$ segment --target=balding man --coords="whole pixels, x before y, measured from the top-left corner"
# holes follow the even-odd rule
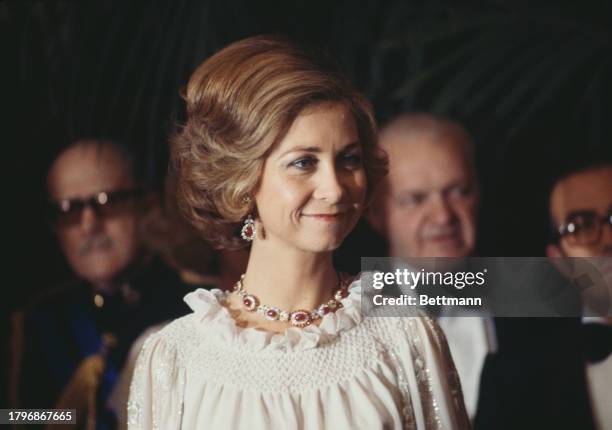
[[[462,385],[466,407],[476,429],[591,428],[578,393],[573,390],[578,379],[576,363],[556,353],[570,351],[575,346],[570,334],[567,339],[558,336],[576,328],[571,320],[561,322],[535,318],[483,318],[465,317],[466,313],[457,308],[453,317],[440,317],[440,323],[447,337]],[[389,255],[409,259],[413,257],[467,257],[475,253],[477,215],[479,189],[474,166],[474,150],[468,134],[459,124],[430,114],[403,114],[390,121],[381,131],[380,144],[389,154],[389,176],[371,209],[370,220],[374,227],[386,237],[389,244]],[[451,315],[452,310],[446,307],[441,315]]]
[[[142,185],[137,182],[132,161],[123,148],[111,142],[84,140],[70,147],[58,156],[50,168],[47,179],[47,185],[51,206],[52,223],[59,244],[70,266],[79,277],[89,281],[98,293],[113,293],[123,285],[125,275],[138,261],[143,253],[142,244],[138,235],[138,224],[148,204]]]
[[[374,227],[389,239],[390,255],[408,257],[464,257],[474,253],[476,238],[476,226],[479,191],[475,170],[472,143],[466,131],[458,124],[442,118],[427,114],[404,114],[395,118],[382,129],[379,141],[390,157],[389,174],[378,199],[373,205],[370,219]]]
[[[115,428],[115,415],[107,406],[107,398],[115,383],[131,344],[142,331],[153,324],[179,316],[187,311],[181,299],[185,292],[176,275],[146,250],[141,239],[139,224],[156,202],[155,196],[146,190],[137,165],[127,148],[114,142],[96,139],[84,139],[70,145],[55,158],[48,172],[49,219],[60,248],[75,276],[74,281],[48,292],[16,317],[14,338],[16,347],[22,344],[23,348],[15,348],[15,369],[13,383],[13,404],[25,408],[77,408],[77,421],[88,428]]]
[[[462,126],[445,118],[423,113],[406,113],[395,117],[380,132],[379,143],[389,156],[389,174],[370,210],[369,219],[374,228],[387,239],[389,256],[407,259],[417,257],[466,257],[474,254],[476,243],[476,228],[479,197],[479,188],[475,169],[473,145],[468,134]],[[492,340],[493,335],[488,320],[476,318],[441,317],[439,321],[445,332],[462,383],[467,412],[473,418],[476,412],[480,374],[485,357],[493,349]]]

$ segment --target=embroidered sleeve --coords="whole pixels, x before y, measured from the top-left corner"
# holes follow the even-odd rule
[[[446,338],[436,321],[428,317],[421,317],[420,320],[423,325],[425,338],[429,340],[431,347],[430,354],[424,351],[425,371],[430,378],[435,377],[438,381],[429,380],[432,397],[432,402],[435,406],[434,409],[443,409],[447,412],[443,414],[449,422],[449,427],[462,430],[472,428],[466,411],[459,377],[452,359]]]
[[[135,366],[133,379],[130,388],[130,395],[128,403],[128,429],[132,430],[157,429],[171,430],[180,428],[182,415],[185,377],[184,369],[180,365],[178,351],[170,346],[162,331],[149,337],[143,347]]]

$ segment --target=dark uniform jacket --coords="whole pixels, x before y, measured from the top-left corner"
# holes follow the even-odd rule
[[[163,263],[161,259],[155,258],[119,291],[112,295],[106,295],[95,291],[85,282],[75,281],[54,289],[38,298],[24,310],[13,315],[11,391],[12,407],[29,408],[54,408],[69,384],[83,373],[83,364],[88,357],[101,357],[104,364],[95,390],[96,429],[111,429],[115,427],[114,415],[106,406],[106,401],[117,379],[133,341],[149,326],[187,314],[188,308],[181,298],[192,288],[182,283],[177,274]]]

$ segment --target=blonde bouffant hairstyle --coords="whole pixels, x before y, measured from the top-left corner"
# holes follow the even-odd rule
[[[370,201],[375,187],[388,170],[385,154],[376,147],[376,125],[371,106],[334,67],[322,57],[303,49],[290,41],[278,36],[257,36],[238,41],[226,47],[202,63],[191,76],[185,93],[187,121],[171,139],[171,162],[177,176],[177,203],[183,214],[214,247],[221,249],[236,249],[247,246],[238,233],[243,220],[249,213],[256,213],[251,196],[257,191],[265,159],[277,143],[285,136],[294,120],[304,109],[325,102],[343,103],[354,116],[359,134],[367,180],[366,204]]]

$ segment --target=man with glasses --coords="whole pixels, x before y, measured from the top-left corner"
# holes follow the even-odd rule
[[[78,141],[62,151],[53,162],[48,172],[47,185],[49,200],[47,215],[61,250],[77,280],[45,294],[16,317],[14,341],[13,403],[23,408],[62,408],[77,409],[78,421],[102,429],[116,427],[114,414],[107,406],[107,399],[114,386],[132,342],[146,327],[179,316],[187,311],[181,299],[185,292],[176,274],[145,249],[139,230],[144,217],[157,203],[156,195],[146,190],[137,165],[126,147],[110,141],[88,139]]]
[[[591,257],[612,256],[612,180],[612,164],[595,165],[569,173],[557,180],[552,190],[549,203],[550,212],[555,229],[556,242],[548,246],[547,254],[551,256]]]
[[[582,334],[585,357],[587,361],[586,370],[592,409],[598,429],[612,429],[612,409],[609,402],[612,396],[612,320],[610,316],[612,277],[612,163],[601,161],[569,169],[555,181],[550,197],[549,207],[554,233],[554,241],[547,246],[547,255],[554,258],[565,257],[597,257],[597,267],[603,277],[606,288],[600,289],[607,297],[600,294],[589,295],[589,291],[584,291],[585,305],[592,309],[599,309],[600,317],[583,317]]]
[[[131,161],[122,148],[115,144],[90,141],[83,141],[65,150],[54,162],[48,174],[47,185],[50,199],[49,216],[59,244],[69,264],[78,276],[89,281],[98,293],[111,293],[121,287],[123,277],[137,262],[143,251],[138,235],[139,221],[153,202],[151,194],[145,195],[141,185],[136,182]]]

